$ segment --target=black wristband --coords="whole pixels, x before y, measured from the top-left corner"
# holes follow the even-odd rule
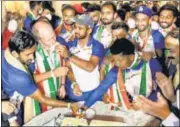
[[[68,52],[68,59],[72,57],[74,55],[70,52]]]

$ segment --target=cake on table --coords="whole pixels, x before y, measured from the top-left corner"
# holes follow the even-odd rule
[[[106,104],[103,102],[99,102],[101,101],[97,102],[90,108],[93,109],[96,113],[96,114],[88,124],[88,120],[84,118],[78,119],[80,118],[70,117],[64,117],[62,121],[58,124],[61,126],[145,126],[146,124],[151,122],[154,118],[154,117],[144,113],[141,111],[130,110],[126,110],[122,107],[113,107],[113,109],[111,104]],[[105,116],[108,118],[104,119],[100,119],[98,118],[102,117]],[[116,117],[116,120],[113,120],[114,117]],[[120,118],[122,119],[117,119]]]
[[[127,124],[126,123],[118,122],[110,121],[96,120],[92,120],[89,126],[127,126]]]
[[[70,117],[64,117],[64,118],[60,124],[60,126],[88,126],[88,124],[86,119],[82,119],[81,117],[81,119]]]

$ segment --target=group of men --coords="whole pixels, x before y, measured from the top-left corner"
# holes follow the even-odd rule
[[[67,107],[72,109],[75,114],[78,110],[78,105],[74,102],[85,101],[81,109],[85,110],[93,105],[97,101],[103,101],[106,103],[114,103],[127,109],[140,109],[147,113],[157,117],[163,120],[162,124],[166,126],[172,126],[179,125],[179,118],[176,108],[178,103],[179,85],[179,38],[180,36],[179,31],[175,24],[178,11],[174,5],[168,4],[161,7],[159,11],[159,28],[155,29],[151,26],[153,13],[151,8],[143,5],[137,7],[131,18],[135,23],[135,28],[131,27],[122,15],[118,13],[116,5],[112,2],[106,2],[101,5],[95,4],[90,4],[86,9],[83,14],[77,14],[76,9],[70,5],[62,5],[62,20],[53,14],[54,10],[48,2],[30,1],[30,6],[31,10],[24,22],[24,31],[16,31],[8,43],[8,48],[2,51],[2,83],[5,93],[9,95],[10,99],[19,105],[19,111],[23,109],[25,122],[53,107]],[[43,14],[40,13],[43,6]],[[23,102],[23,108],[20,106]],[[54,16],[57,18],[52,18]]]

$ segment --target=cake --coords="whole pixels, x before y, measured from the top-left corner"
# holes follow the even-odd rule
[[[123,118],[123,122],[127,123],[128,126],[136,125],[139,126],[143,126],[147,123],[151,122],[154,118],[153,116],[147,114],[140,110],[136,111],[131,109],[130,110],[126,110],[122,107],[118,107],[118,108],[116,107],[112,109],[112,105],[110,104],[106,104],[103,102],[99,101],[95,103],[91,108],[95,110],[96,111],[96,115],[111,116],[119,117]]]
[[[81,119],[70,117],[64,117],[64,118],[60,124],[60,126],[88,126],[87,120],[85,119]]]
[[[92,120],[89,126],[127,126],[127,124],[126,123],[118,122],[109,121],[97,120]]]
[[[145,126],[146,124],[151,122],[154,118],[153,116],[146,114],[142,111],[138,110],[139,111],[132,110],[134,109],[128,110],[126,110],[122,107],[117,107],[113,105],[114,106],[113,109],[111,104],[105,104],[102,102],[98,101],[88,110],[86,111],[86,115],[85,115],[87,118],[95,115],[95,117],[92,117],[91,121],[88,121],[90,122],[89,126]],[[88,126],[88,123],[87,119],[83,118],[76,118],[69,116],[70,117],[65,116],[59,124],[61,126]],[[102,119],[102,116],[106,116],[106,119]],[[113,120],[113,117],[117,118],[115,119],[117,120]],[[119,120],[120,117],[123,120]],[[100,116],[101,118],[98,117]],[[107,118],[108,116],[108,120]],[[118,117],[118,121],[117,119]]]

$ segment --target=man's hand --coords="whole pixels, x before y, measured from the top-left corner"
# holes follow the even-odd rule
[[[15,111],[16,107],[11,103],[8,101],[2,101],[2,112],[8,115]]]
[[[62,57],[67,58],[69,57],[69,55],[68,51],[66,47],[62,45],[57,45],[55,49],[57,53],[58,52]]]
[[[72,114],[76,116],[77,113],[79,109],[78,105],[75,103],[71,103],[71,107],[70,107],[72,111]]]
[[[81,96],[82,94],[82,93],[80,89],[78,84],[75,84],[73,88],[73,93],[77,96]]]
[[[141,95],[137,97],[136,102],[137,100],[137,104],[138,102],[141,110],[142,109],[144,112],[157,117],[162,119],[162,120],[166,119],[169,115],[171,111],[170,110],[167,102],[159,92],[158,95],[158,101],[156,102],[154,102],[148,99],[143,96],[141,96]]]
[[[75,35],[74,32],[71,36],[70,34],[69,41],[73,41],[75,39]]]
[[[139,104],[135,101],[131,103],[131,109],[136,110],[140,110],[140,108]]]
[[[61,86],[58,90],[59,96],[60,98],[64,98],[66,94],[65,87],[66,86],[62,85]]]
[[[154,55],[154,53],[152,52],[142,52],[141,58],[146,61],[149,61]]]
[[[110,98],[108,94],[106,92],[103,96],[103,101],[105,104],[109,104],[110,102]]]
[[[176,97],[174,91],[173,85],[172,82],[171,77],[167,78],[163,73],[159,72],[157,72],[156,75],[156,81],[162,92],[165,97],[172,102],[175,102],[176,101]]]
[[[103,60],[104,64],[106,65],[110,64],[113,60],[113,59],[112,55],[108,55],[110,56],[105,56]]]
[[[80,108],[78,107],[77,106],[75,103],[76,106],[72,106],[71,108],[73,116],[75,116],[77,118],[84,118],[85,116],[85,111],[89,108],[85,106],[85,105]]]
[[[53,72],[56,78],[57,77],[66,76],[69,70],[68,67],[59,67],[55,69],[54,68]]]

